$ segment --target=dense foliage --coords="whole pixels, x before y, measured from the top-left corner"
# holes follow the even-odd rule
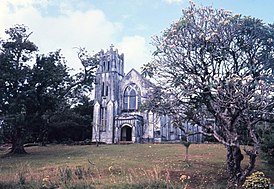
[[[1,40],[0,45],[0,114],[2,122],[1,124],[4,129],[5,139],[12,143],[12,148],[11,153],[25,153],[23,146],[26,137],[30,137],[29,133],[39,132],[38,138],[44,144],[47,136],[49,121],[57,113],[63,112],[67,109],[81,97],[91,90],[95,77],[94,75],[97,64],[97,55],[91,56],[83,49],[79,49],[78,56],[83,68],[81,72],[71,76],[68,68],[65,63],[65,59],[61,55],[60,50],[44,55],[37,54],[38,47],[34,43],[29,40],[30,33],[24,25],[18,25],[5,31],[8,36],[7,40]]]
[[[74,141],[82,141],[86,140],[87,144],[91,142],[92,134],[92,128],[91,126],[93,114],[93,101],[90,101],[88,97],[84,96],[80,102],[75,107],[67,109],[67,110],[54,115],[50,120],[48,127],[48,133],[47,140],[50,142],[66,143],[70,143]]]

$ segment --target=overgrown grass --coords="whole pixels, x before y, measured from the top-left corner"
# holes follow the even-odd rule
[[[132,144],[130,145],[101,145],[100,147],[92,146],[82,146],[50,145],[43,147],[35,146],[26,148],[28,154],[24,156],[6,157],[0,159],[0,188],[42,188],[42,184],[47,188],[55,188],[59,187],[66,188],[167,188],[182,188],[182,184],[180,180],[181,175],[191,176],[188,182],[188,188],[224,188],[226,181],[225,160],[226,154],[225,149],[222,145],[212,144],[191,144],[189,151],[189,164],[184,161],[184,155],[185,151],[183,145],[179,144]],[[265,166],[258,160],[256,169],[265,172],[267,176],[274,180],[274,171]],[[6,152],[0,150],[0,156],[3,156]]]

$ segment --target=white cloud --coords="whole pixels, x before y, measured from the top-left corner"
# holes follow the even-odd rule
[[[148,60],[149,62],[150,53],[149,49],[147,47],[146,42],[144,37],[138,36],[126,36],[128,37],[124,37],[122,41],[118,44],[118,48],[120,53],[124,53],[125,59],[125,73],[126,73],[132,69],[133,68],[134,68],[138,71],[141,71],[140,67],[141,68],[143,64],[147,63]]]
[[[33,4],[35,1],[36,0],[2,0],[3,2],[8,3],[12,5],[19,6],[25,6]],[[46,2],[45,0],[44,2]]]
[[[73,47],[84,47],[89,51],[94,51],[96,52],[103,48],[103,49],[109,47],[113,42],[115,45],[115,34],[120,31],[122,27],[120,23],[113,23],[107,20],[104,14],[101,10],[94,10],[94,9],[84,12],[70,10],[69,14],[62,14],[55,17],[44,17],[40,11],[32,5],[30,0],[25,4],[19,4],[21,5],[16,7],[15,11],[10,11],[8,2],[1,1],[0,6],[0,30],[1,38],[5,29],[9,28],[16,24],[23,24],[29,27],[30,31],[33,31],[31,38],[39,48],[41,53],[47,53],[61,48],[61,51],[68,61],[68,66],[70,67],[79,68],[80,64],[77,58],[77,51]],[[62,4],[62,8],[66,5]]]
[[[150,54],[144,37],[138,36],[132,36],[122,37],[120,42],[117,37],[123,30],[123,24],[118,22],[110,22],[106,17],[103,11],[96,9],[89,8],[84,11],[74,10],[71,4],[62,3],[58,4],[59,14],[45,16],[41,13],[41,9],[37,8],[42,6],[43,10],[50,11],[47,6],[47,3],[52,6],[52,1],[44,0],[45,4],[38,6],[34,6],[33,2],[40,2],[33,0],[14,0],[12,5],[14,9],[11,11],[9,1],[0,1],[0,37],[2,37],[5,29],[7,29],[17,24],[23,24],[29,27],[29,28],[33,33],[30,38],[39,48],[40,53],[46,53],[61,49],[61,52],[68,61],[68,66],[77,70],[81,66],[79,61],[77,58],[77,50],[73,47],[85,47],[90,53],[96,53],[102,49],[107,50],[111,44],[118,48],[119,52],[125,54],[125,72],[128,72],[130,69],[135,68],[139,71],[141,66],[149,60]]]

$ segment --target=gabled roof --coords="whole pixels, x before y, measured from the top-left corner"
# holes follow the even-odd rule
[[[144,77],[137,71],[134,68],[130,70],[122,80],[122,82],[125,81],[130,80],[134,82],[134,80],[138,80],[140,82],[137,82],[143,86],[141,87],[151,87],[155,86],[154,84]]]

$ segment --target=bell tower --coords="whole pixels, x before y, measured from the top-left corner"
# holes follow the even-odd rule
[[[118,54],[118,50],[113,50],[114,45],[111,45],[109,51],[108,49],[105,53],[102,49],[100,53],[100,59],[98,67],[96,72],[95,93],[94,105],[93,126],[93,130],[92,141],[95,142],[114,143],[114,119],[118,112],[118,106],[120,81],[124,76],[124,54]]]

